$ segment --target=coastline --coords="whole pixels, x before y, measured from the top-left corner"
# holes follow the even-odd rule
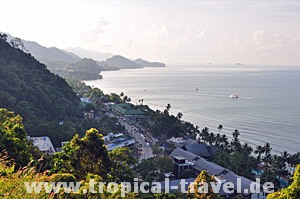
[[[269,141],[273,147],[273,152],[278,153],[284,150],[291,152],[297,152],[298,148],[292,141],[298,139],[295,133],[298,125],[290,123],[289,118],[281,118],[277,117],[276,113],[281,111],[275,110],[265,110],[260,118],[255,114],[250,115],[251,109],[243,111],[246,106],[253,107],[261,102],[265,103],[265,98],[258,96],[253,97],[248,93],[240,93],[242,97],[235,102],[229,99],[228,95],[222,93],[218,95],[210,93],[195,93],[194,88],[185,88],[185,90],[176,89],[176,85],[166,84],[161,84],[159,89],[156,85],[150,85],[150,79],[152,82],[167,78],[173,66],[158,70],[149,70],[146,68],[139,70],[134,69],[125,71],[105,72],[104,79],[97,81],[85,81],[89,86],[93,85],[101,89],[106,93],[114,92],[117,93],[123,92],[132,98],[134,104],[140,99],[144,99],[145,103],[155,110],[158,109],[162,110],[168,102],[172,105],[171,113],[175,114],[178,112],[183,112],[183,119],[196,125],[200,128],[209,127],[213,132],[217,132],[217,127],[220,123],[224,125],[223,133],[230,135],[235,128],[241,130],[241,140],[252,145],[262,144]],[[271,73],[264,71],[250,73],[246,78],[257,78],[261,80],[271,76],[277,77],[282,72]],[[231,107],[229,111],[226,109],[220,113],[220,107],[206,104],[200,102],[214,100],[217,104],[225,102]],[[218,77],[222,76],[222,72],[212,73],[214,72],[204,73],[200,69],[201,73],[196,77],[207,79],[211,75]],[[177,75],[177,80],[180,74],[186,75],[186,68],[180,69],[169,75]],[[283,131],[284,128],[287,135],[283,137],[276,132]],[[201,103],[196,111],[193,109],[192,104]],[[274,111],[276,116],[268,116],[268,111]],[[241,109],[243,113],[241,117],[237,117]],[[240,72],[236,71],[234,77],[238,77]],[[224,76],[233,74],[227,71]],[[138,88],[132,90],[133,84]],[[278,135],[272,135],[273,130]],[[266,121],[270,117],[273,121]],[[275,121],[280,121],[281,123],[275,124]],[[140,82],[141,79],[149,82]],[[242,116],[248,114],[246,119]],[[189,103],[184,103],[183,99]],[[240,104],[245,103],[244,107]],[[288,74],[282,74],[283,77]],[[285,125],[280,125],[284,122]]]

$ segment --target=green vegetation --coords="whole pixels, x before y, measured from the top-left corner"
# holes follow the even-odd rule
[[[273,193],[269,195],[268,195],[267,199],[293,199],[300,198],[300,165],[298,165],[295,172],[293,177],[293,181],[290,186],[277,192]]]
[[[148,121],[146,122],[141,123],[141,125],[148,129],[154,137],[158,138],[162,142],[172,137],[189,136],[195,138],[196,136],[199,132],[198,127],[188,122],[182,120],[183,113],[179,113],[175,116],[170,114],[171,105],[169,104],[167,105],[165,110],[164,111],[160,111],[158,110],[154,111],[147,106],[148,105],[142,105],[142,104],[138,106],[142,110],[148,115]]]
[[[111,132],[124,129],[116,123],[116,119],[111,119],[103,114],[97,121],[84,118],[82,111],[88,111],[92,110],[94,106],[87,106],[84,104],[80,107],[80,99],[64,79],[51,73],[46,68],[46,66],[38,62],[29,54],[27,54],[18,48],[20,44],[15,42],[14,49],[6,40],[5,35],[1,35],[0,44],[0,107],[4,107],[15,112],[22,115],[24,119],[24,126],[30,136],[49,136],[53,143],[56,147],[60,146],[62,141],[69,141],[77,133],[82,137],[86,129],[96,128],[105,134]],[[98,98],[105,95],[98,89],[90,89],[87,97]],[[115,95],[110,95],[106,99],[122,100]]]
[[[56,68],[53,72],[58,73],[61,77],[66,78],[70,78],[80,80],[90,80],[102,78],[101,75],[99,75],[102,70],[98,64],[97,63],[97,62],[91,59],[89,59],[85,58],[75,63],[69,64],[68,64],[63,67]]]
[[[2,108],[0,108],[0,151],[2,151],[6,150],[8,157],[13,160],[17,168],[27,165],[28,162],[32,159],[32,155],[30,151],[32,147],[27,139],[26,135],[22,121],[22,119],[19,115],[15,116],[14,113]]]
[[[62,151],[51,156],[35,159],[31,151],[31,144],[26,138],[26,133],[22,124],[22,118],[4,109],[0,109],[0,120],[1,124],[0,129],[1,149],[8,150],[0,152],[0,197],[11,198],[85,198],[86,196],[100,198],[120,198],[120,190],[113,194],[106,191],[102,194],[94,195],[91,193],[88,195],[83,195],[83,189],[89,187],[89,181],[93,179],[98,182],[115,180],[119,182],[122,181],[132,181],[133,176],[130,167],[136,163],[131,156],[131,152],[127,149],[116,149],[108,153],[106,146],[104,144],[103,136],[95,129],[88,130],[83,138],[79,138],[76,134],[70,143],[65,145]],[[23,182],[63,182],[75,182],[80,181],[82,186],[78,193],[45,193],[45,190],[38,194],[28,194]],[[43,172],[42,165],[47,164],[49,170]],[[129,194],[128,198],[134,198],[134,194]],[[17,170],[14,168],[21,168]]]
[[[134,170],[138,176],[140,176],[143,180],[148,182],[155,181],[163,181],[165,178],[164,173],[172,172],[173,170],[173,163],[172,159],[168,156],[162,156],[158,157],[145,160],[141,160],[143,161],[135,167]]]
[[[267,143],[263,146],[256,146],[255,151],[250,145],[246,143],[242,144],[239,138],[240,132],[236,129],[232,134],[231,141],[225,134],[221,135],[220,133],[216,134],[212,132],[207,128],[205,128],[199,133],[200,141],[205,143],[210,144],[216,145],[217,149],[217,154],[212,161],[234,172],[239,175],[244,176],[250,179],[254,180],[254,176],[252,173],[252,169],[259,169],[263,170],[261,177],[261,182],[273,182],[276,188],[280,188],[280,184],[278,178],[289,179],[289,175],[290,171],[288,167],[292,168],[300,163],[300,153],[290,154],[285,151],[279,155],[273,154],[275,155],[271,155],[272,149],[269,143]],[[258,168],[258,165],[263,163],[262,168]],[[219,132],[221,128],[218,128]]]
[[[24,117],[24,125],[30,135],[34,136],[46,134],[52,138],[57,138],[56,140],[60,141],[71,138],[78,126],[74,125],[74,119],[82,117],[79,107],[79,100],[76,95],[63,79],[51,73],[47,70],[45,65],[41,64],[30,55],[25,53],[19,49],[11,47],[9,43],[2,39],[0,39],[0,107],[4,107],[14,111],[15,113],[20,114]],[[59,127],[59,121],[66,121],[65,125]],[[54,143],[58,146],[58,141]]]
[[[193,186],[190,186],[188,192],[188,198],[192,198],[207,199],[217,199],[221,197],[218,194],[214,193],[212,188],[211,185],[212,182],[216,182],[213,176],[210,176],[206,171],[202,171],[197,177],[194,182]],[[205,190],[205,193],[199,193],[198,190]],[[203,184],[204,183],[205,183],[209,186],[208,187],[204,187]]]

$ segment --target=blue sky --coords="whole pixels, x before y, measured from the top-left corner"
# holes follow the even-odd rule
[[[115,54],[120,54],[132,58],[142,57],[151,60],[155,60],[170,63],[232,63],[239,62],[251,64],[300,65],[300,1],[282,0],[263,1],[253,0],[227,0],[158,0],[154,1],[148,0],[112,0],[108,1],[96,0],[46,0],[42,1],[36,0],[12,0],[1,3],[1,7],[7,8],[0,12],[1,19],[6,19],[0,21],[0,30],[25,39],[36,41],[46,46],[56,46],[60,48],[74,47],[78,46],[103,52],[109,52]]]

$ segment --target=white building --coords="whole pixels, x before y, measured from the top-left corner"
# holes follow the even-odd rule
[[[45,136],[41,137],[29,137],[29,138],[33,143],[34,146],[38,147],[40,151],[50,154],[56,153],[55,152],[55,150],[51,141],[49,137]]]

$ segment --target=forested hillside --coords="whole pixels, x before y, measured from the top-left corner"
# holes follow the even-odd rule
[[[51,137],[56,137],[57,140],[71,138],[75,130],[73,124],[59,126],[59,121],[66,121],[81,117],[81,113],[79,107],[79,99],[65,80],[58,76],[53,74],[47,69],[45,65],[40,63],[29,54],[27,54],[18,48],[12,47],[5,39],[4,34],[0,38],[0,107],[4,107],[14,111],[14,112],[23,116],[25,128],[26,128],[30,135],[48,135]]]

